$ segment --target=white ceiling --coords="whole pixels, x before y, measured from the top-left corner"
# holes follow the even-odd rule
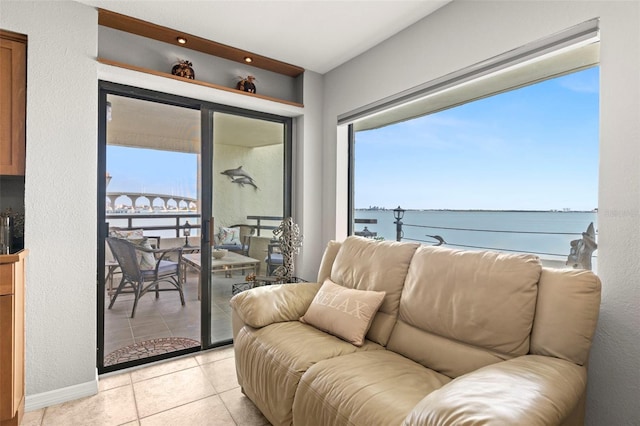
[[[132,1],[114,0],[75,0],[79,2],[130,16],[265,56],[323,74],[355,57],[445,5],[452,0],[423,0],[419,1],[393,0],[324,0],[266,0],[256,1],[192,0],[188,1],[136,0]]]
[[[107,144],[112,145],[193,153],[200,153],[201,121],[200,111],[137,99],[108,94],[107,100],[110,104],[111,117],[107,125]],[[284,127],[282,123],[216,112],[214,116],[214,140],[216,144],[241,146],[253,148],[284,143]]]

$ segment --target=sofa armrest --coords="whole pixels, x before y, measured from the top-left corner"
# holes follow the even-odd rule
[[[231,299],[230,304],[233,310],[244,324],[254,328],[260,328],[273,323],[291,321],[297,321],[305,313],[320,287],[320,283],[299,283],[293,284],[270,285],[259,287],[237,294]]]
[[[584,393],[586,386],[586,372],[585,368],[561,359],[535,355],[527,355],[481,368],[471,373],[459,377],[423,398],[405,419],[403,426],[414,425],[481,425],[485,424],[500,425],[559,425],[570,415]]]

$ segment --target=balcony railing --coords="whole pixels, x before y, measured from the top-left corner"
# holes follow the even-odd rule
[[[192,236],[198,234],[196,230],[201,228],[201,215],[197,213],[179,213],[135,214],[108,213],[105,218],[110,223],[110,227],[128,230],[139,229],[146,231],[175,231],[175,237],[182,237],[188,220]],[[270,216],[250,215],[246,217],[248,221],[255,221],[255,224],[250,222],[248,224],[255,227],[257,236],[261,236],[261,231],[277,229],[279,224],[283,218],[280,216]],[[125,226],[120,225],[115,221],[127,221]],[[166,224],[157,224],[163,220]],[[168,224],[169,220],[174,223]]]
[[[500,229],[498,222],[495,228],[486,223],[487,227],[441,226],[437,224],[430,224],[427,216],[420,216],[424,221],[420,223],[406,223],[402,221],[405,210],[399,207],[393,210],[396,235],[395,239],[399,241],[406,240],[432,245],[507,252],[535,254],[546,260],[556,264],[562,263],[575,268],[592,269],[592,259],[598,258],[592,253],[597,249],[596,232],[592,221],[584,232],[561,232],[563,228],[558,226],[547,232],[542,226],[535,230],[524,230]],[[372,238],[380,234],[375,232],[375,226],[370,230],[366,227],[362,230],[354,230],[354,234]],[[356,218],[354,224],[378,224],[378,219],[366,218]],[[519,234],[524,238],[510,240],[490,234]],[[389,236],[389,223],[382,223],[383,235]],[[566,251],[562,252],[557,243],[564,241]],[[476,233],[487,234],[486,238],[471,236]],[[530,242],[539,243],[538,247],[526,247]],[[519,249],[517,241],[526,242]],[[552,250],[544,251],[547,247]],[[409,236],[405,236],[406,229]],[[393,218],[389,217],[390,223]]]
[[[196,235],[195,229],[201,228],[200,219],[200,214],[196,213],[163,213],[159,214],[106,214],[106,220],[110,223],[110,227],[129,230],[136,229],[142,229],[145,231],[156,231],[175,230],[175,237],[182,237],[185,228],[185,223],[190,219],[189,225],[192,235]],[[111,222],[117,221],[126,220],[126,226],[120,226]],[[157,225],[161,221],[168,222],[173,221],[173,224]]]

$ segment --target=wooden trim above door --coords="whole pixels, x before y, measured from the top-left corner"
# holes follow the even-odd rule
[[[296,78],[304,72],[303,68],[240,49],[219,43],[193,35],[107,10],[98,8],[98,24],[107,27],[156,40],[177,46],[194,50],[248,65],[244,62],[246,57],[252,57],[251,66]],[[177,37],[183,37],[187,39],[187,44],[178,44]],[[186,3],[184,7],[190,7]]]

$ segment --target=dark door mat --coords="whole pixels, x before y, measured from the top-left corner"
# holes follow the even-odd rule
[[[179,337],[168,337],[164,338],[151,339],[124,347],[112,352],[105,357],[104,362],[104,366],[108,366],[149,357],[177,351],[184,349],[200,346],[200,342],[194,339]]]

